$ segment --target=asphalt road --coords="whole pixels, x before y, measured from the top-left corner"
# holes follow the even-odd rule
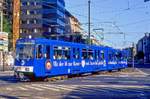
[[[90,75],[82,77],[73,78],[66,80],[60,80],[52,82],[20,82],[15,79],[12,77],[13,73],[11,72],[0,73],[0,99],[21,99],[19,98],[28,99],[150,99],[150,72],[148,72],[150,69],[146,68],[142,68],[141,70],[135,70],[133,71],[129,69],[120,72],[106,73],[100,72],[102,73],[95,75]]]

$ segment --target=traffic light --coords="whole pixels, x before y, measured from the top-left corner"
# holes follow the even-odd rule
[[[144,2],[146,2],[150,1],[150,0],[144,0]]]

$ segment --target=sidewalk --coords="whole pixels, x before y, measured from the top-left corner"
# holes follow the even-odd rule
[[[14,75],[14,71],[0,71],[0,76],[10,76]]]
[[[121,70],[123,71],[119,73],[122,75],[127,75],[133,77],[144,77],[149,76],[149,74],[144,72],[141,70],[137,68],[132,69],[134,68],[128,68],[123,70]]]

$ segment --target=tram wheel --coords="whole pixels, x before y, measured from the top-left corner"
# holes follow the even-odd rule
[[[113,71],[111,70],[107,71],[111,73]]]

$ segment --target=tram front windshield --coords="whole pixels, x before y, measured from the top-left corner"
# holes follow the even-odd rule
[[[33,52],[34,46],[32,45],[21,44],[17,46],[16,51],[16,59],[32,59],[33,57]]]

